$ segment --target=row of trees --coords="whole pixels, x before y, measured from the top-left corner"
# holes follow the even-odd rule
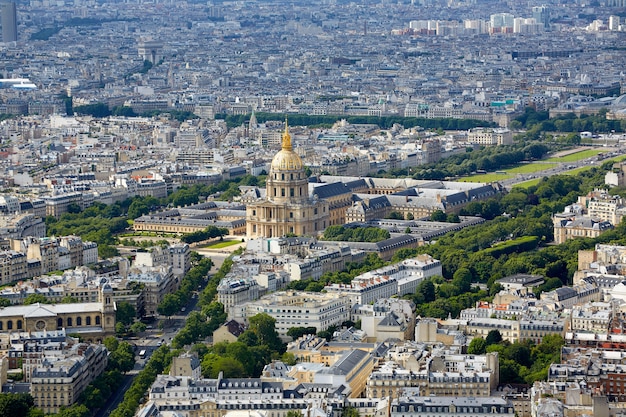
[[[111,116],[138,117],[136,116],[147,117],[151,117],[163,114],[169,114],[172,118],[182,122],[186,120],[199,118],[193,112],[173,109],[167,109],[150,111],[138,114],[130,107],[126,106],[116,106],[111,108],[105,103],[95,103],[91,104],[78,106],[73,107],[73,113],[81,115],[88,115],[99,118],[103,118]],[[147,72],[152,66],[152,64],[145,64],[150,61],[144,61],[144,63],[134,72],[141,73]]]
[[[378,126],[383,129],[389,129],[397,123],[407,128],[419,126],[425,129],[464,130],[477,127],[490,127],[495,126],[495,123],[472,119],[463,119],[441,118],[433,119],[409,117],[391,116],[361,116],[327,115],[289,114],[273,113],[266,113],[263,112],[254,114],[260,124],[267,121],[284,121],[287,116],[289,119],[289,124],[295,126],[331,126],[336,122],[345,119],[348,123],[355,124],[373,124]],[[250,120],[250,115],[236,115],[218,114],[214,117],[218,119],[224,119],[229,127],[234,127],[239,126]]]
[[[213,266],[213,261],[209,258],[203,258],[194,266],[193,266],[183,278],[178,290],[173,293],[166,294],[159,304],[157,308],[158,313],[165,316],[170,316],[176,313],[190,301],[193,293],[199,289],[207,278],[210,271]]]
[[[215,300],[219,283],[230,271],[233,264],[232,257],[225,259],[219,270],[214,274],[208,278],[208,282],[202,291],[199,296],[198,305],[202,309],[190,313],[184,326],[174,338],[171,343],[174,348],[180,348],[187,345],[191,345],[211,335],[220,325],[224,323],[227,317],[223,305]],[[202,276],[207,278],[210,267]],[[238,250],[233,254],[240,254],[242,250]]]
[[[347,227],[339,225],[332,225],[325,229],[323,235],[323,240],[334,241],[365,242],[378,242],[390,238],[390,234],[387,230],[376,227]]]
[[[610,133],[611,131],[620,132],[626,131],[626,121],[622,120],[606,120],[606,114],[609,109],[602,109],[595,115],[587,115],[583,114],[579,116],[572,114],[563,115],[555,118],[549,118],[548,111],[543,111],[537,112],[532,107],[527,107],[524,114],[512,121],[510,125],[511,129],[525,129],[527,130],[524,136],[528,139],[535,140],[540,138],[547,132],[579,132],[588,131],[604,133]]]
[[[135,378],[129,389],[125,393],[123,400],[115,410],[110,415],[110,417],[133,417],[140,404],[141,404],[147,391],[155,380],[158,375],[163,373],[166,368],[170,365],[172,358],[182,353],[176,350],[170,350],[166,344],[154,351],[145,367]]]
[[[185,235],[180,239],[182,242],[190,244],[200,242],[219,237],[221,238],[229,233],[227,228],[221,228],[214,226],[208,226],[206,229],[190,233]]]

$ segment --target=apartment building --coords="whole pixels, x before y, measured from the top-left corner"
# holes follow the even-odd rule
[[[108,353],[104,346],[99,344],[77,344],[67,356],[56,358],[46,357],[39,366],[34,369],[31,376],[31,391],[36,407],[40,409],[45,413],[58,413],[62,408],[74,404],[87,386],[105,370],[107,363],[107,357]]]
[[[350,318],[351,303],[349,297],[337,294],[282,291],[265,296],[256,301],[250,302],[231,308],[229,319],[246,322],[248,318],[259,313],[265,313],[273,317],[276,321],[276,330],[283,340],[291,340],[286,331],[293,327],[314,327],[319,331],[325,330],[332,326],[339,326]]]
[[[467,136],[467,142],[471,144],[476,144],[484,146],[509,145],[513,144],[513,136],[511,131],[507,129],[490,129],[478,128],[476,129],[469,129]]]
[[[510,400],[498,397],[434,397],[404,396],[400,398],[393,400],[391,404],[390,417],[420,417],[425,415],[431,417],[437,417],[462,416],[471,415],[477,417],[504,416],[513,417],[515,413],[513,405]]]
[[[221,280],[217,288],[218,301],[224,305],[225,312],[227,311],[232,307],[242,304],[249,301],[253,301],[259,298],[260,287],[256,280],[252,278],[242,278],[228,277]]]
[[[17,281],[30,278],[30,276],[27,265],[27,255],[22,252],[12,250],[0,251],[0,284],[4,285],[14,281]]]
[[[174,277],[171,271],[171,267],[164,265],[160,265],[155,267],[139,266],[131,268],[128,274],[127,279],[144,285],[144,306],[144,314],[148,316],[153,316],[157,315],[157,308],[159,304],[166,295],[177,290],[180,283],[179,279]]]
[[[594,238],[599,236],[606,231],[613,229],[613,226],[610,222],[586,216],[566,214],[557,214],[553,216],[554,230],[554,240],[557,245],[570,239],[581,238]]]

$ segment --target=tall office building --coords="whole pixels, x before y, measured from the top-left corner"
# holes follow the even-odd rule
[[[550,10],[548,6],[544,5],[532,7],[532,16],[536,21],[536,23],[541,24],[546,29],[548,29],[550,25]]]
[[[17,41],[17,25],[16,2],[11,2],[9,3],[3,3],[0,10],[2,27],[2,42],[13,42]]]

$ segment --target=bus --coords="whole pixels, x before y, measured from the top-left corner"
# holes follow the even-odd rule
[[[141,350],[139,353],[139,357],[143,359],[144,359],[146,354],[146,350]]]

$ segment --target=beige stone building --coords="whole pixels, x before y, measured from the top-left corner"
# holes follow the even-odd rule
[[[35,304],[5,307],[0,310],[0,333],[9,333],[15,331],[33,331],[56,330],[64,328],[70,333],[80,334],[85,340],[94,341],[101,341],[107,336],[115,334],[115,305],[113,299],[113,291],[107,283],[102,289],[99,302],[89,303],[54,304]]]
[[[570,239],[581,238],[594,238],[599,236],[606,231],[613,229],[613,225],[610,222],[585,216],[574,215],[565,214],[557,214],[553,217],[554,231],[554,240],[556,244],[560,244]]]
[[[286,236],[290,234],[301,236],[306,235],[315,235],[326,228],[330,223],[329,205],[327,201],[309,197],[308,178],[305,173],[302,161],[298,155],[293,150],[290,134],[286,125],[282,140],[282,148],[273,159],[270,166],[270,171],[266,181],[266,200],[252,203],[247,206],[247,238]]]
[[[43,361],[42,365],[34,370],[31,377],[31,391],[36,407],[41,409],[45,413],[58,413],[64,407],[74,404],[87,386],[105,370],[107,362],[107,351],[101,344],[78,344],[68,357],[52,358],[47,358]]]

